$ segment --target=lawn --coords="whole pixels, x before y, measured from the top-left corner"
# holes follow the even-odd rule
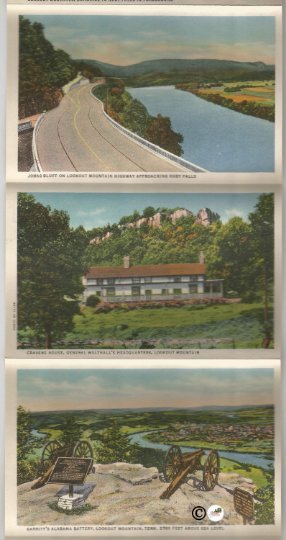
[[[66,336],[64,347],[81,342],[81,347],[90,340],[94,341],[94,347],[99,347],[105,345],[116,348],[120,348],[120,343],[112,343],[116,341],[121,341],[123,346],[131,348],[139,348],[139,340],[145,340],[153,343],[156,348],[174,348],[178,347],[189,348],[214,348],[260,348],[263,337],[263,308],[261,304],[253,304],[237,303],[235,304],[205,305],[187,305],[176,307],[139,307],[135,309],[119,307],[104,313],[97,313],[95,308],[84,307],[81,314],[74,317],[74,330]],[[88,348],[93,348],[91,343]]]

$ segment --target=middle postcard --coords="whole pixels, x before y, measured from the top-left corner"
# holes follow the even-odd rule
[[[153,356],[229,357],[230,351],[234,357],[277,357],[279,346],[277,315],[279,311],[279,275],[273,270],[279,268],[280,251],[279,246],[280,197],[273,188],[248,187],[242,192],[221,187],[215,192],[204,189],[188,191],[182,187],[173,192],[110,192],[82,191],[82,186],[72,187],[73,191],[61,191],[59,186],[41,186],[41,191],[24,190],[18,185],[8,191],[9,220],[8,259],[9,271],[8,356],[27,357],[36,354],[53,357],[82,355],[92,357],[111,355]]]

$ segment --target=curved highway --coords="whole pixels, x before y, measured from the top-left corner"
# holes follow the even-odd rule
[[[73,89],[64,97],[58,107],[46,113],[36,135],[36,143],[39,163],[42,171],[78,171],[85,172],[100,171],[113,172],[117,171],[128,172],[172,172],[187,171],[184,167],[154,153],[147,148],[133,140],[117,129],[104,115],[101,104],[91,94],[91,90],[95,85],[88,84]]]

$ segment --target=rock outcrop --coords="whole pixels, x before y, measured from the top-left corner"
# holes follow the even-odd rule
[[[214,504],[220,505],[224,510],[224,517],[220,524],[225,525],[242,524],[242,518],[235,511],[233,501],[233,491],[235,487],[239,486],[253,494],[255,487],[252,480],[240,476],[234,473],[220,473],[219,483],[211,492],[204,491],[202,487],[202,473],[198,472],[188,477],[186,482],[167,500],[161,500],[160,496],[167,486],[157,468],[153,467],[147,468],[139,464],[114,463],[106,465],[96,464],[92,472],[88,476],[84,486],[74,486],[75,493],[80,493],[84,495],[90,510],[80,515],[61,513],[56,510],[57,498],[68,493],[68,486],[58,486],[54,484],[47,484],[42,488],[36,491],[31,490],[32,482],[18,486],[18,525],[30,526],[35,525],[77,525],[81,524],[106,525],[175,525],[198,524],[192,515],[192,509],[196,506],[202,506],[207,509]],[[212,524],[207,517],[200,524],[207,525]]]

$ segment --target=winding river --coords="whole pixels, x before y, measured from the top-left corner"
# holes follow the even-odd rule
[[[245,464],[255,466],[260,468],[267,469],[272,466],[273,466],[274,462],[273,458],[269,458],[265,456],[259,454],[245,453],[234,452],[228,451],[223,451],[219,450],[219,455],[224,458],[225,458]],[[132,443],[136,443],[145,448],[150,448],[158,450],[162,450],[167,451],[171,445],[152,442],[144,437],[153,431],[144,431],[146,432],[135,433],[129,436],[129,441]],[[198,450],[198,448],[188,447],[182,446],[180,450],[184,453],[193,451]]]
[[[207,101],[187,92],[177,89],[173,86],[155,86],[157,87],[127,88],[129,93],[144,104],[152,116],[159,114],[170,117],[173,130],[181,133],[184,138],[183,145],[183,158],[213,172],[274,172],[274,123],[248,115],[243,114]]]
[[[243,453],[227,451],[218,450],[221,457],[225,458],[242,463],[262,468],[267,469],[274,465],[274,460],[272,457],[268,457],[258,454],[247,453]],[[138,432],[133,434],[128,437],[130,442],[134,444],[137,444],[144,448],[149,448],[157,450],[162,450],[167,451],[171,445],[161,443],[157,443],[147,440],[145,436],[155,431],[146,431],[142,432]],[[32,435],[38,438],[44,438],[47,436],[34,428],[32,431]],[[182,446],[181,449],[183,453],[194,451],[199,449],[197,448]]]

